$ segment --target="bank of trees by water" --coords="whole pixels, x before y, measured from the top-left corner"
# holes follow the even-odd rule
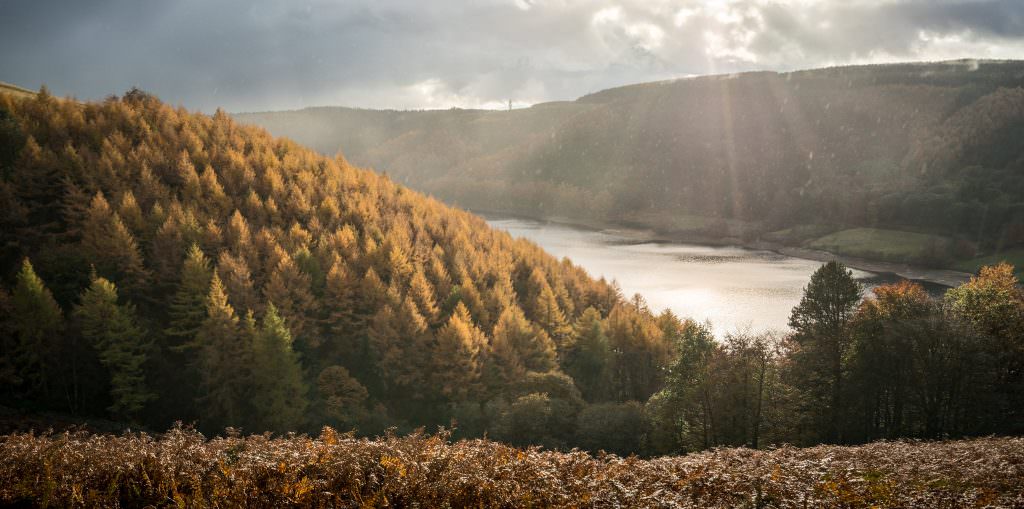
[[[938,438],[992,434],[1024,434],[1024,296],[1009,264],[983,268],[979,276],[935,299],[916,284],[907,281],[877,287],[867,296],[840,263],[823,264],[811,279],[789,322],[793,331],[786,336],[739,334],[726,335],[723,341],[715,341],[707,329],[691,323],[677,347],[678,354],[669,370],[665,388],[649,400],[647,408],[653,427],[651,445],[659,444],[657,437],[665,437],[666,448],[657,451],[699,450],[720,445],[760,446],[778,443],[856,443],[905,437]]]
[[[490,229],[484,221],[396,185],[388,179],[233,122],[221,112],[210,117],[173,109],[137,90],[96,104],[59,100],[44,92],[31,99],[0,98],[0,261],[4,262],[0,299],[0,374],[3,404],[26,412],[53,411],[163,429],[178,419],[214,434],[231,427],[254,432],[314,431],[325,425],[371,434],[455,423],[455,437],[488,437],[509,443],[656,455],[728,445],[855,443],[881,438],[962,436],[1021,433],[1024,300],[1009,265],[995,266],[938,300],[908,282],[879,288],[866,298],[845,267],[827,263],[813,277],[784,337],[736,332],[715,339],[707,326],[649,309],[641,297],[624,298],[613,284],[591,278],[567,260],[557,261],[532,244]]]

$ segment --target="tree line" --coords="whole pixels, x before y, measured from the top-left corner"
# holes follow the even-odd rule
[[[913,437],[933,439],[994,434],[1016,435],[1024,432],[1024,293],[1009,264],[984,267],[978,276],[938,298],[930,296],[920,285],[908,281],[876,287],[868,296],[841,263],[829,262],[814,273],[790,319],[791,332],[784,336],[768,334],[734,334],[717,343],[706,328],[694,325],[684,334],[664,388],[646,404],[665,446],[657,451],[697,450],[720,445],[744,445],[756,448],[768,444],[862,443],[875,440]]]

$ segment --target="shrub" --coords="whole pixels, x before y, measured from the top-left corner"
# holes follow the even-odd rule
[[[69,507],[169,506],[206,507],[524,507],[635,506],[684,507],[1020,507],[1024,502],[1024,438],[995,438],[942,442],[879,442],[859,447],[821,446],[803,449],[785,447],[772,450],[720,449],[692,455],[645,460],[607,455],[593,456],[577,451],[562,453],[533,448],[519,449],[484,440],[450,442],[448,432],[362,440],[325,428],[319,437],[258,435],[206,439],[198,432],[177,428],[162,435],[16,434],[0,437],[0,504]]]

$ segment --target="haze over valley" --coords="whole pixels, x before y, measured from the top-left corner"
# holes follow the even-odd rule
[[[644,227],[684,240],[747,243],[759,241],[894,262],[974,270],[978,257],[995,254],[1016,258],[1024,229],[1023,187],[1013,168],[1021,164],[1024,149],[1016,142],[1024,128],[1024,64],[1017,62],[965,60],[926,64],[843,67],[796,72],[722,75],[636,85],[596,92],[570,102],[543,104],[520,110],[381,111],[328,108],[236,115],[241,121],[258,124],[329,154],[340,152],[357,164],[385,169],[394,179],[471,210],[512,213],[537,218],[561,218],[590,224]]]

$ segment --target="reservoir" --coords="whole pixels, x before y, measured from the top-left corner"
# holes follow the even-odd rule
[[[667,308],[679,316],[710,322],[716,335],[747,329],[755,332],[788,330],[788,318],[792,309],[799,301],[811,275],[823,262],[781,255],[775,252],[742,248],[675,243],[645,242],[614,231],[593,231],[569,225],[516,218],[487,217],[488,223],[513,235],[531,240],[556,257],[567,257],[594,276],[616,281],[627,298],[638,292],[643,296],[652,310],[657,312]],[[854,269],[852,274],[868,289],[879,284],[895,281],[897,277],[891,274],[880,274]]]

